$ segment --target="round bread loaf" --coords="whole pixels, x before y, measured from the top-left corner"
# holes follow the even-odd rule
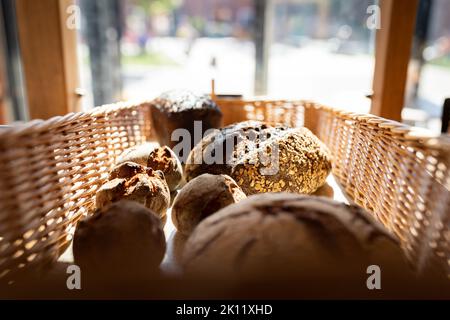
[[[166,145],[173,148],[181,142],[183,146],[183,154],[177,154],[184,164],[190,150],[201,140],[206,130],[221,127],[222,114],[215,102],[205,95],[198,95],[186,90],[175,90],[164,93],[156,99],[155,99],[151,106],[151,116],[155,135],[160,145]],[[181,138],[176,134],[172,138],[172,133],[178,129],[186,129],[181,134],[189,133],[190,136]],[[195,132],[195,121],[202,126]]]
[[[147,166],[149,156],[158,146],[154,143],[146,143],[139,145],[126,149],[121,153],[116,162],[116,166],[125,162],[133,162],[139,164],[143,166]]]
[[[185,177],[188,181],[203,173],[224,174],[231,176],[247,195],[268,192],[288,192],[310,194],[322,186],[331,170],[331,160],[328,149],[319,139],[306,128],[292,128],[279,124],[273,125],[256,121],[247,121],[226,127],[221,130],[207,136],[191,151],[185,167]]]
[[[374,265],[379,266],[383,273],[383,289],[388,288],[390,280],[395,279],[408,272],[402,251],[397,241],[362,209],[355,206],[349,206],[324,198],[283,193],[255,195],[223,209],[202,221],[189,237],[184,250],[183,265],[188,275],[201,275],[200,279],[210,279],[225,280],[220,285],[226,283],[253,284],[263,282],[269,289],[272,284],[282,283],[287,286],[294,285],[296,290],[343,290],[347,288],[360,289],[367,292],[366,280],[369,276],[366,271],[369,266]]]
[[[175,263],[178,268],[182,262],[184,247],[186,243],[189,236],[188,236],[176,231],[176,232],[172,233],[171,238],[171,240],[167,241],[172,243],[172,253],[173,261],[177,262]]]
[[[75,262],[81,269],[83,275],[87,275],[91,278],[112,279],[119,280],[131,278],[144,278],[158,272],[158,268],[164,256],[166,247],[164,234],[159,221],[151,210],[138,203],[130,201],[119,201],[96,211],[93,215],[79,222],[74,235],[73,246],[73,251]]]
[[[224,175],[218,175],[204,174],[192,180],[184,186],[176,197],[172,209],[172,219],[173,223],[179,232],[185,235],[189,235],[199,222],[219,210],[231,204],[236,203],[247,197],[241,189],[231,177]]]
[[[176,190],[179,186],[182,180],[183,176],[183,172],[181,164],[178,158],[172,150],[168,146],[164,146],[155,149],[150,153],[147,162],[147,166],[155,170],[159,170],[163,172],[170,191]]]
[[[151,143],[147,143],[142,145],[136,146],[125,150],[118,159],[110,175],[110,180],[119,177],[116,175],[130,175],[140,173],[145,169],[129,164],[132,163],[145,167],[149,167],[154,170],[159,170],[163,172],[170,191],[174,191],[180,184],[183,177],[183,170],[180,162],[178,158],[170,148],[166,146],[157,147]]]
[[[145,174],[137,174],[128,179],[122,178],[116,178],[105,183],[96,193],[96,205],[97,209],[100,209],[111,204],[112,203],[121,200],[127,200],[139,202],[157,214],[164,224],[166,217],[166,212],[170,204],[170,192],[164,178],[164,174],[160,171],[154,171],[148,167]]]
[[[147,167],[134,162],[128,161],[127,161],[114,166],[109,175],[108,180],[111,180],[119,178],[120,179],[129,179],[138,174],[146,174],[147,172]]]

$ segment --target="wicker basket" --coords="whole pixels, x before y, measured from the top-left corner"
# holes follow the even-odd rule
[[[92,209],[94,193],[105,180],[108,171],[118,155],[126,148],[152,140],[148,101],[140,104],[122,103],[97,108],[87,112],[77,113],[0,130],[0,277],[3,281],[13,279],[22,271],[44,267],[58,258],[70,242],[77,221]],[[418,136],[415,131],[400,124],[370,115],[361,115],[345,112],[303,101],[250,101],[217,99],[224,113],[224,124],[251,119],[285,123],[294,126],[307,126],[327,144],[334,157],[334,176],[350,200],[367,209],[390,230],[398,236],[408,256],[419,270],[429,266],[437,266],[450,275],[450,138],[443,136],[438,138]]]

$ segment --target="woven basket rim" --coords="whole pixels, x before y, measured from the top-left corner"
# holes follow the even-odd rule
[[[4,127],[0,132],[0,140],[11,136],[24,135],[32,133],[37,133],[49,130],[67,122],[77,120],[82,121],[94,116],[106,115],[123,110],[129,109],[134,107],[151,103],[154,100],[143,100],[135,101],[130,100],[126,101],[121,101],[94,107],[88,110],[76,112],[72,112],[62,116],[55,116],[46,120],[40,119],[35,119],[27,122],[13,123]]]
[[[368,113],[360,113],[346,110],[319,103],[311,100],[293,99],[265,99],[264,97],[240,98],[219,98],[215,97],[214,101],[233,102],[241,104],[253,104],[257,103],[270,104],[292,104],[303,105],[329,111],[338,115],[348,120],[374,124],[383,129],[402,136],[407,140],[415,141],[428,147],[450,151],[450,134],[434,134],[430,130],[422,128],[410,126],[396,121],[390,120]],[[111,113],[139,106],[153,103],[155,99],[131,100],[117,102],[103,105],[87,110],[78,112],[74,112],[61,116],[56,116],[45,120],[37,119],[22,123],[13,123],[3,127],[0,131],[0,139],[4,139],[9,137],[44,132],[61,125],[69,121],[79,120],[81,121],[93,116],[100,115],[104,116]]]
[[[356,121],[366,123],[376,124],[379,128],[387,130],[397,135],[401,135],[407,140],[415,141],[418,143],[422,143],[428,147],[446,150],[450,151],[450,134],[436,134],[425,128],[415,127],[368,113],[360,113],[346,110],[341,108],[333,107],[310,100],[267,99],[261,98],[246,98],[242,99],[230,98],[216,98],[215,101],[228,102],[237,102],[241,104],[252,104],[256,103],[273,104],[280,104],[284,103],[301,104],[318,109],[329,111],[351,121]]]

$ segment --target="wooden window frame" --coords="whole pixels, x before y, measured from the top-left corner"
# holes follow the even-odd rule
[[[80,110],[80,96],[76,93],[79,85],[79,76],[77,52],[77,30],[68,26],[67,22],[69,17],[68,7],[75,4],[75,0],[16,0],[16,12],[23,67],[25,78],[25,83],[30,119],[44,119]]]
[[[402,120],[402,111],[405,101],[405,96],[408,67],[410,59],[414,32],[419,0],[380,0],[381,18],[381,28],[377,31],[375,55],[375,67],[373,79],[373,89],[371,113],[385,118],[398,121]]]

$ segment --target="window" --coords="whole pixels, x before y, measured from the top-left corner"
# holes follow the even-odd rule
[[[276,0],[273,27],[274,31],[273,42],[271,49],[269,77],[269,93],[278,97],[306,98],[348,109],[353,109],[362,112],[369,112],[370,100],[364,97],[371,93],[374,62],[374,32],[366,28],[367,14],[367,9],[374,1],[335,0],[321,1],[300,1]]]
[[[103,50],[97,46],[99,36],[91,31],[98,25],[88,22],[99,18],[97,14],[104,15],[109,10],[123,19],[109,19],[113,38],[120,32],[120,43],[122,88],[115,86],[115,90],[122,89],[122,96],[127,99],[144,99],[158,94],[165,90],[176,88],[185,88],[203,92],[211,92],[211,79],[215,77],[219,90],[223,93],[234,93],[251,94],[253,90],[254,66],[253,21],[254,17],[253,0],[208,1],[202,0],[118,1],[119,10],[105,3],[108,8],[98,8],[99,5],[87,0],[81,1],[83,12],[88,12],[87,7],[97,7],[97,11],[91,9],[92,18],[85,14],[82,47],[87,62],[89,52]],[[104,97],[99,94],[94,104],[113,102],[115,93],[110,92]],[[99,78],[102,72],[111,74],[113,66],[105,66],[103,71],[100,65],[100,70],[90,72],[93,78]],[[105,56],[110,56],[112,51],[105,50],[96,57],[90,59],[91,65],[103,60]],[[89,77],[89,72],[84,71],[86,83],[94,83]],[[93,91],[106,91],[112,88],[99,87]],[[99,23],[109,24],[106,17]],[[102,81],[99,86],[105,85]],[[111,56],[110,61],[115,61]]]
[[[438,133],[441,127],[441,121],[442,107],[446,98],[450,98],[450,22],[449,18],[450,8],[450,2],[447,0],[421,0],[418,15],[413,50],[410,63],[407,87],[408,91],[406,103],[406,108],[403,113],[404,120],[410,124],[420,126],[426,127]]]
[[[375,30],[369,30],[367,22],[371,14],[367,11],[378,0],[110,0],[106,1],[74,0],[79,6],[82,18],[78,47],[81,69],[81,87],[85,94],[82,100],[85,108],[121,100],[150,99],[164,91],[175,88],[186,88],[205,93],[210,92],[211,78],[216,79],[216,92],[224,94],[267,95],[273,98],[298,99],[310,99],[337,107],[360,112],[369,112],[371,101],[366,96],[372,93],[374,69]],[[439,132],[443,101],[450,96],[448,85],[450,78],[450,28],[448,16],[450,5],[447,0],[419,0],[416,31],[409,69],[406,100],[402,116],[406,124],[427,127]],[[27,102],[33,101],[34,115],[44,118],[76,110],[68,107],[75,91],[79,103],[78,83],[67,89],[61,81],[54,81],[60,85],[57,91],[62,98],[55,104],[50,98],[40,105],[38,99],[45,86],[29,95],[33,86],[25,85],[23,79],[37,79],[36,83],[45,83],[39,79],[52,76],[53,68],[24,70],[29,76],[22,77],[21,63],[25,60],[34,67],[35,50],[20,47],[15,27],[14,0],[4,0],[2,4],[3,25],[0,29],[3,62],[3,95],[7,98],[6,111],[1,113],[7,122],[27,119]],[[39,19],[27,19],[25,6],[21,6],[22,24],[28,28],[24,34],[31,34],[48,20],[52,30],[66,18],[64,9],[56,16],[42,14],[52,10],[41,10]],[[48,47],[45,55],[53,61],[65,53],[62,38],[57,41],[58,50]],[[396,110],[395,118],[399,118],[401,99],[394,99],[393,108],[389,105],[383,110]],[[416,7],[405,0],[403,7],[411,9],[407,19],[411,26]],[[404,61],[408,54],[409,42],[400,58]],[[396,77],[388,76],[381,83],[385,84]],[[56,106],[44,113],[44,106]],[[53,8],[58,2],[44,4]],[[399,92],[392,83],[387,87]],[[396,94],[384,94],[383,97],[392,97]],[[395,34],[394,28],[384,29]],[[395,81],[400,87],[404,81]],[[34,35],[27,40],[40,38]],[[394,66],[400,64],[391,59]],[[34,9],[44,6],[39,3]]]
[[[267,59],[267,84],[262,92],[274,97],[287,98],[308,98],[364,112],[369,111],[370,101],[364,97],[371,92],[373,69],[373,52],[374,34],[366,27],[367,7],[374,1],[346,0],[309,0],[305,1],[275,0],[268,2],[253,0],[116,0],[103,4],[106,8],[100,8],[101,2],[82,0],[84,27],[82,46],[86,61],[90,61],[93,80],[89,80],[89,72],[84,72],[87,83],[93,83],[96,105],[116,100],[117,92],[121,90],[124,99],[141,99],[151,97],[171,88],[187,88],[202,92],[210,92],[211,79],[215,78],[218,93],[253,95],[257,85],[255,81],[255,68],[265,68],[263,59]],[[120,50],[122,69],[114,72],[114,66],[105,64],[105,59],[114,62],[114,49]],[[98,43],[104,43],[107,48],[109,41],[118,37],[121,46],[111,49],[102,49]],[[94,32],[95,27],[108,30],[109,38],[102,40],[101,32]],[[121,73],[121,84],[114,85],[114,79]],[[267,41],[268,54],[256,52],[263,49]],[[261,12],[256,5],[266,5]],[[264,37],[258,36],[265,32]]]

